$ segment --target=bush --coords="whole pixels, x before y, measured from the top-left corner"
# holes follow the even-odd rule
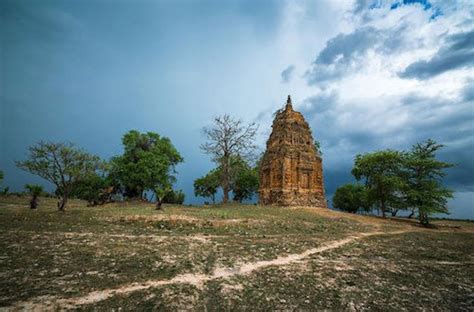
[[[176,190],[178,191],[172,190],[165,195],[163,199],[163,203],[173,204],[177,204],[181,205],[183,204],[185,199],[185,195],[183,191],[181,190]]]
[[[355,213],[361,209],[369,211],[371,206],[368,202],[367,197],[367,191],[365,187],[359,184],[345,184],[337,189],[333,197],[333,206],[338,209],[352,213]]]
[[[111,200],[113,189],[108,182],[107,178],[103,177],[97,173],[93,173],[82,179],[74,183],[72,187],[71,196],[80,199],[85,200],[92,206],[105,203]]]

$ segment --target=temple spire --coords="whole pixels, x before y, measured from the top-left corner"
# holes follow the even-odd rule
[[[285,105],[285,110],[293,110],[291,99],[290,95],[288,95],[286,106]]]

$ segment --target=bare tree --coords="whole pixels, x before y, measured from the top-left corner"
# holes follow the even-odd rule
[[[223,190],[223,202],[227,203],[229,199],[229,193],[231,188],[232,174],[232,159],[238,157],[249,160],[253,157],[256,146],[254,142],[258,127],[254,122],[245,126],[240,119],[236,119],[226,114],[215,118],[213,126],[203,128],[203,131],[208,141],[200,146],[201,150],[207,154],[211,155],[212,159],[221,168],[220,183]]]

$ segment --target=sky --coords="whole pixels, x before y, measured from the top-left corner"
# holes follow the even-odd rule
[[[107,159],[122,152],[121,137],[128,130],[151,131],[170,138],[186,161],[178,166],[176,188],[184,190],[187,203],[200,204],[206,199],[194,197],[192,182],[214,167],[209,157],[201,152],[199,145],[204,142],[202,127],[211,125],[213,117],[226,114],[260,125],[257,142],[262,152],[270,132],[274,112],[284,106],[287,95],[291,94],[294,108],[303,113],[322,149],[326,192],[329,199],[339,185],[355,181],[350,173],[355,155],[387,148],[406,150],[416,143],[431,138],[445,145],[438,158],[457,164],[448,172],[445,183],[456,192],[449,204],[452,218],[474,218],[474,2],[441,0],[361,0],[275,1],[265,0],[221,1],[122,1],[47,1],[1,0],[0,8],[0,168],[6,174],[3,185],[20,192],[25,183],[40,183],[51,189],[51,185],[15,167],[14,161],[25,159],[28,146],[42,140],[72,142],[90,152]]]

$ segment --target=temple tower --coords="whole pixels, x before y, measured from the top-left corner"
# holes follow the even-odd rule
[[[310,128],[302,114],[293,110],[290,96],[289,95],[284,109],[277,111],[272,127],[272,132],[267,142],[267,147],[260,166],[260,177],[259,200],[260,204],[265,205],[298,206],[311,206],[325,208],[327,207],[324,190],[322,167],[322,159],[315,147]]]

